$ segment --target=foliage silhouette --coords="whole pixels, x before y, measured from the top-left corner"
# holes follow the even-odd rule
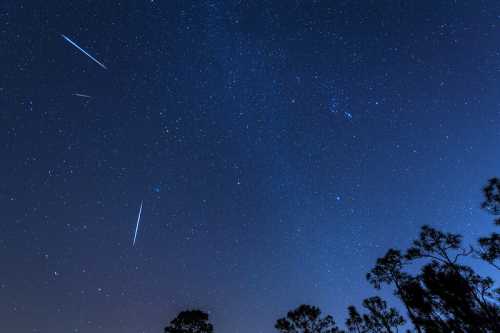
[[[288,312],[286,317],[277,320],[275,327],[280,333],[334,333],[341,332],[336,325],[332,316],[328,315],[322,318],[321,317],[321,310],[317,307],[303,304],[294,310]]]
[[[402,302],[407,311],[408,316],[416,331],[420,333],[463,333],[467,332],[488,333],[500,332],[500,289],[493,290],[494,282],[491,278],[479,276],[471,267],[464,265],[463,258],[471,257],[474,252],[473,248],[464,246],[461,235],[443,232],[424,224],[421,229],[418,237],[404,254],[396,249],[389,249],[383,257],[378,258],[375,265],[366,276],[367,280],[376,289],[381,289],[383,285],[394,287],[394,293]],[[346,326],[349,332],[366,333],[395,332],[404,322],[403,317],[393,308],[387,309],[386,302],[377,297],[373,297],[363,301],[363,306],[369,312],[361,315],[354,306],[349,306]],[[498,264],[500,249],[500,234],[493,233],[487,237],[480,238],[480,257],[498,269]],[[485,199],[481,206],[493,215],[500,215],[500,180],[494,177],[483,190]],[[408,274],[405,270],[409,265],[417,275]],[[500,217],[494,223],[500,227]],[[282,332],[300,332],[291,330],[282,330]]]
[[[179,313],[176,318],[171,321],[169,326],[167,326],[164,330],[165,333],[213,333],[213,325],[209,321],[209,316],[205,312],[198,310],[187,310]]]
[[[480,250],[480,254],[481,258],[489,263],[498,270],[500,270],[500,264],[498,263],[500,260],[500,234],[493,232],[489,237],[483,237],[479,238]]]
[[[424,258],[429,258],[448,265],[455,265],[460,256],[468,256],[471,252],[461,247],[462,236],[457,234],[448,233],[444,233],[429,226],[425,225],[421,227],[421,231],[418,239],[413,242],[413,246],[408,249],[405,258],[408,260],[412,260]],[[453,258],[450,256],[453,255],[450,251],[457,251]]]
[[[348,307],[348,317],[345,324],[349,332],[356,333],[366,333],[369,331],[368,330],[363,320],[363,319],[357,310],[356,307],[352,305]]]
[[[455,234],[445,233],[424,225],[421,229],[419,237],[407,251],[405,258],[410,261],[421,259],[431,260],[421,268],[421,273],[414,282],[421,284],[419,289],[416,284],[411,285],[413,296],[407,291],[408,299],[417,298],[421,302],[410,305],[414,313],[418,312],[421,317],[414,316],[412,320],[415,324],[424,327],[426,331],[435,331],[437,325],[448,330],[460,332],[496,332],[500,331],[500,319],[498,306],[493,299],[493,294],[492,290],[493,282],[490,278],[483,278],[474,272],[473,269],[458,262],[461,257],[469,256],[473,251],[462,247],[462,236]]]
[[[383,284],[392,285],[395,287],[394,294],[399,297],[406,309],[409,317],[414,324],[417,332],[421,333],[422,331],[415,316],[414,311],[409,304],[411,300],[404,287],[411,282],[412,278],[410,275],[402,271],[405,264],[404,257],[399,250],[393,249],[389,249],[383,257],[377,259],[376,264],[370,272],[366,274],[366,278],[370,284],[372,284],[376,289],[380,289]]]
[[[421,333],[500,333],[500,288],[495,289],[495,283],[491,278],[481,276],[463,262],[465,258],[475,258],[474,253],[479,253],[480,257],[498,269],[498,264],[500,249],[500,235],[494,232],[487,236],[479,239],[479,251],[463,245],[463,237],[458,234],[444,232],[424,224],[421,228],[418,237],[405,252],[395,249],[389,249],[383,257],[377,259],[375,265],[366,275],[367,280],[377,291],[384,286],[393,288],[393,293],[402,303],[409,319],[408,325],[413,324],[415,331]],[[348,306],[348,317],[344,324],[350,333],[396,333],[406,322],[402,315],[378,296],[365,299],[362,303],[363,313],[359,313],[355,306]],[[338,328],[332,316],[322,316],[319,307],[303,304],[276,321],[275,328],[281,333],[339,333],[343,331]],[[207,314],[199,310],[182,311],[165,329],[165,333],[213,333],[213,327],[209,322]],[[481,206],[493,215],[500,216],[500,180],[492,177],[483,190],[485,200]],[[494,223],[500,227],[500,217]]]
[[[500,234],[493,232],[488,236],[479,238],[479,242],[480,248],[479,253],[481,258],[490,264],[498,270],[500,270]],[[500,215],[500,178],[493,178],[488,181],[488,184],[483,189],[485,200],[481,206],[492,214],[497,216]],[[495,219],[495,226],[500,226],[500,218]]]
[[[360,315],[355,307],[351,306],[348,308],[349,316],[345,323],[350,332],[363,333],[373,332],[388,333],[398,332],[398,327],[404,325],[405,321],[404,319],[395,308],[391,308],[387,309],[387,303],[379,297],[376,296],[363,300],[363,307],[368,310],[368,314]]]
[[[495,177],[489,180],[487,185],[483,188],[483,192],[485,199],[481,206],[490,212],[494,215],[500,215],[500,179]]]

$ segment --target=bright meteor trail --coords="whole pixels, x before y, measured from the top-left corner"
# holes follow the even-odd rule
[[[91,55],[79,46],[69,38],[63,34],[61,34],[62,37],[72,45],[75,47],[91,59],[103,68],[107,70],[107,67],[96,59]]]
[[[77,93],[72,94],[75,96],[89,99],[93,97],[90,96],[85,94]]]
[[[143,201],[141,201],[140,209],[139,212],[136,225],[133,241],[133,245],[131,246],[135,246],[136,239],[140,222],[141,216],[142,211]]]

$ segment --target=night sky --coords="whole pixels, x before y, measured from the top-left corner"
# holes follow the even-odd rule
[[[1,0],[0,9],[0,323],[2,332],[158,333],[180,310],[197,307],[209,312],[217,333],[272,333],[275,320],[303,302],[319,306],[342,326],[349,304],[359,305],[363,298],[378,294],[365,280],[365,274],[389,247],[406,248],[424,223],[474,239],[491,228],[491,219],[480,208],[482,186],[499,172],[500,112],[500,1],[442,1],[186,1],[35,1]],[[62,33],[106,66],[106,70],[63,38]],[[135,246],[131,246],[142,200],[143,208]],[[397,306],[389,289],[378,293]]]

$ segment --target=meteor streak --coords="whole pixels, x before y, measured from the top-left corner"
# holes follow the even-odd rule
[[[79,46],[69,38],[63,34],[60,35],[68,42],[79,50],[104,69],[108,70],[107,69],[107,67],[96,59],[91,55]]]
[[[85,94],[76,93],[72,94],[75,96],[89,99],[93,97],[90,96]]]
[[[133,245],[132,245],[134,248],[135,244],[137,235],[140,222],[142,210],[143,202],[142,200],[141,203],[140,208],[136,224],[136,226],[133,241]]]

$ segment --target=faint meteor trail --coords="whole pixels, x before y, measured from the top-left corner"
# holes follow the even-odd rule
[[[135,244],[137,235],[140,222],[142,210],[143,202],[142,200],[141,203],[140,208],[136,224],[136,226],[133,241],[133,245],[132,245],[134,248]]]
[[[60,35],[68,42],[79,50],[95,62],[104,69],[108,70],[107,69],[107,67],[96,59],[91,55],[79,46],[69,38],[63,34]]]
[[[76,93],[72,94],[75,96],[89,99],[93,97],[90,96],[85,94]]]

